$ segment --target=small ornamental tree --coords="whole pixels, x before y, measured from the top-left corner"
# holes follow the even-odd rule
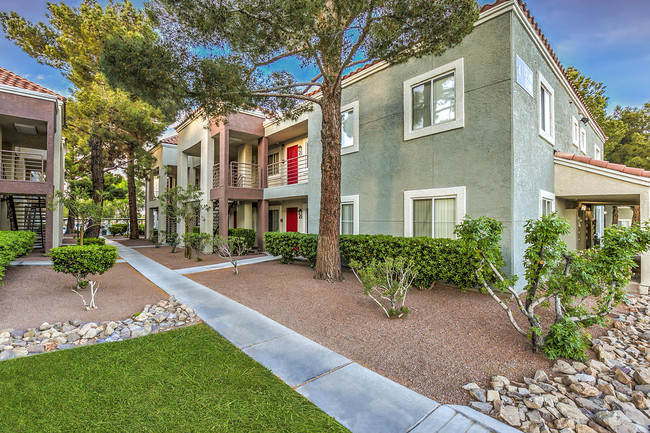
[[[94,245],[86,246],[81,245],[77,246],[71,246],[52,248],[48,254],[52,260],[54,271],[73,275],[76,279],[76,286],[72,290],[82,298],[85,309],[95,309],[94,296],[98,288],[96,282],[87,280],[89,275],[103,274],[115,265],[117,257],[117,248],[113,246],[101,245]],[[80,291],[89,286],[91,287],[91,299],[89,305]]]
[[[201,256],[206,247],[208,246],[211,240],[210,234],[206,233],[201,233],[191,232],[184,235],[183,238],[185,245],[190,247],[194,252],[196,256],[196,261],[201,261],[203,260]]]
[[[207,211],[210,206],[200,204],[203,194],[199,186],[191,185],[186,189],[180,186],[175,186],[166,190],[157,197],[159,201],[162,213],[166,214],[168,218],[174,219],[177,223],[182,222],[185,228],[183,238],[186,239],[191,230],[190,223],[200,217],[202,210]],[[185,258],[191,258],[191,249],[189,244],[185,241],[185,251],[184,249]]]
[[[235,274],[238,274],[238,258],[246,253],[248,249],[248,243],[246,239],[242,237],[232,236],[226,238],[220,235],[216,235],[214,242],[214,252],[220,257],[228,260],[233,266]]]
[[[160,231],[160,237],[161,237],[170,245],[171,249],[171,253],[175,253],[179,242],[179,237],[178,233],[174,232]]]
[[[78,243],[83,246],[84,242],[84,231],[88,228],[99,226],[101,223],[102,209],[102,205],[94,202],[88,195],[86,191],[79,189],[75,189],[72,191],[65,192],[60,191],[56,191],[54,195],[50,196],[50,200],[48,204],[48,210],[55,210],[58,206],[63,205],[71,213],[81,220],[81,226]],[[103,194],[99,193],[100,197]]]
[[[564,357],[583,359],[587,340],[583,334],[583,327],[603,323],[608,313],[625,299],[625,287],[629,282],[634,265],[633,254],[646,251],[650,245],[650,230],[648,226],[641,227],[634,225],[628,228],[614,226],[606,228],[601,245],[584,251],[569,251],[561,236],[568,234],[571,228],[568,221],[553,214],[529,221],[525,225],[526,241],[528,245],[524,258],[526,282],[523,293],[518,293],[514,287],[516,276],[509,278],[505,276],[496,264],[501,256],[500,243],[503,226],[500,222],[486,217],[474,218],[467,217],[456,229],[457,236],[466,243],[469,253],[474,256],[478,264],[474,271],[481,286],[505,311],[511,323],[520,334],[531,337],[533,351],[544,350],[551,358]],[[528,321],[528,327],[521,326],[515,318],[511,305],[497,296],[499,292],[510,294],[516,307]],[[549,331],[545,332],[539,313],[539,308],[552,308],[554,319]],[[595,301],[591,307],[584,303],[585,298],[591,298]]]

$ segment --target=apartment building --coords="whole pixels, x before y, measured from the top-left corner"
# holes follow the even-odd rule
[[[65,145],[62,139],[62,129],[65,122],[65,98],[41,86],[0,67],[0,230],[33,230],[37,235],[35,247],[46,251],[61,244],[62,234],[62,208],[48,210],[47,205],[48,198],[57,190],[63,190]]]
[[[341,232],[411,236],[453,237],[454,228],[466,216],[486,215],[504,222],[503,247],[508,272],[523,273],[524,227],[526,220],[556,211],[571,222],[575,230],[565,239],[573,248],[586,248],[598,242],[605,225],[613,221],[607,214],[611,206],[637,207],[640,222],[650,218],[650,173],[602,161],[604,133],[566,77],[565,71],[525,4],[517,0],[499,0],[483,7],[473,32],[458,45],[438,57],[430,56],[391,66],[384,62],[370,63],[344,77],[341,112],[343,128],[342,139]],[[259,113],[243,112],[232,115],[224,125],[203,117],[200,110],[178,126],[178,185],[197,184],[205,191],[203,202],[211,207],[200,222],[202,231],[227,233],[227,227],[255,228],[260,242],[264,231],[318,232],[320,199],[321,113],[317,106],[296,120],[266,119]],[[650,286],[650,255],[642,256],[641,286]]]
[[[148,240],[152,235],[154,230],[159,231],[176,232],[176,223],[173,219],[167,217],[160,206],[158,198],[159,194],[169,188],[176,186],[177,172],[177,161],[178,157],[177,150],[177,135],[173,135],[162,138],[157,146],[154,147],[150,152],[155,159],[154,167],[150,176],[145,185],[145,235]],[[164,242],[164,236],[159,239]]]

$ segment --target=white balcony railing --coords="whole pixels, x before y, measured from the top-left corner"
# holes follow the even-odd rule
[[[242,188],[260,188],[260,183],[259,168],[257,164],[239,162],[235,161],[231,161],[229,167],[227,180],[228,186]],[[221,186],[220,173],[220,165],[216,163],[213,167],[213,188],[217,188]]]
[[[308,182],[308,160],[307,155],[302,155],[297,157],[288,159],[277,163],[270,164],[267,169],[267,183],[268,187],[271,187],[304,183]]]
[[[45,162],[43,156],[39,154],[19,151],[0,150],[0,180],[17,180],[22,181],[45,182]]]

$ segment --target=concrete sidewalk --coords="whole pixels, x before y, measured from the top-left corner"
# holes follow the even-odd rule
[[[132,249],[107,239],[107,244],[116,245],[120,256],[136,270],[167,293],[194,309],[204,322],[250,356],[265,366],[286,383],[354,433],[427,433],[431,432],[454,433],[514,433],[519,431],[466,406],[442,405],[351,361],[255,311],[232,300],[163,266]]]

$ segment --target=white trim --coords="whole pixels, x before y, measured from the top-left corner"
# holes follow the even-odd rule
[[[353,204],[353,234],[355,235],[359,234],[359,194],[353,195],[341,196],[341,206],[344,204]],[[340,231],[342,227],[342,221],[340,221]]]
[[[583,125],[580,127],[579,138],[579,145],[580,151],[584,154],[586,154],[587,146],[586,130]]]
[[[539,192],[539,217],[543,217],[543,206],[544,200],[551,200],[552,202],[552,212],[555,212],[556,208],[555,198],[555,194],[551,192],[544,190],[540,189]]]
[[[650,187],[650,178],[646,178],[641,176],[624,173],[619,171],[596,166],[590,164],[577,161],[564,159],[565,158],[554,157],[554,163],[558,165],[564,166],[604,176],[614,179],[623,181],[646,187]]]
[[[413,237],[413,200],[417,199],[456,198],[456,226],[462,223],[466,213],[466,186],[460,186],[458,187],[440,188],[404,191],[404,237]]]
[[[572,143],[575,147],[579,147],[580,128],[578,119],[574,116],[572,116],[572,125],[571,129],[572,139]]]
[[[349,110],[353,110],[353,145],[344,147],[341,147],[341,154],[343,155],[351,153],[358,152],[359,150],[359,101],[357,100],[345,105],[341,107],[341,114]]]
[[[51,101],[55,101],[59,100],[59,96],[37,91],[30,90],[8,85],[0,84],[0,92],[8,93],[23,96]]]
[[[403,84],[404,122],[404,141],[464,127],[464,58],[460,58],[450,63],[446,64],[407,80]],[[421,83],[432,80],[450,73],[454,72],[455,98],[455,120],[431,125],[426,127],[415,130],[412,129],[412,88]]]
[[[554,98],[554,90],[539,70],[538,72],[537,92],[538,96],[538,115],[539,135],[552,145],[554,145],[555,137],[555,121]],[[549,114],[549,125],[547,125],[550,131],[542,130],[542,117],[546,115],[542,111],[542,92],[541,90],[542,86],[549,95],[549,102],[548,106]]]

